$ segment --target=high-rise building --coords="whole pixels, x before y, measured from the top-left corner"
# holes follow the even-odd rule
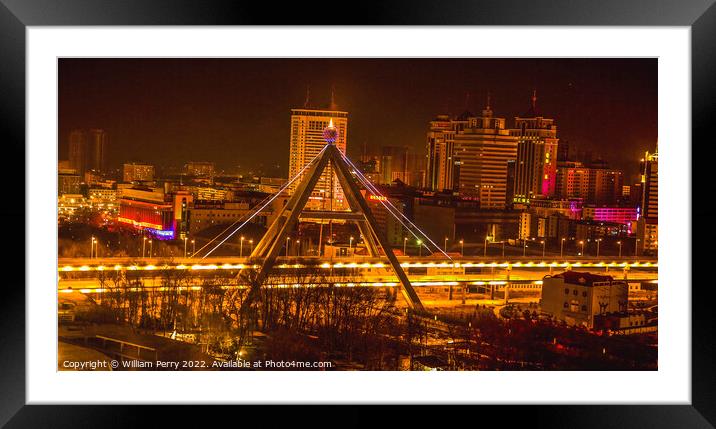
[[[644,251],[655,252],[658,248],[658,151],[653,153],[647,152],[641,162],[641,170],[642,174],[641,181],[643,185],[643,189],[641,209],[641,217],[637,226],[637,236],[640,240],[640,246]]]
[[[518,138],[518,149],[515,179],[515,202],[527,202],[535,196],[553,196],[555,192],[557,167],[557,152],[558,148],[557,127],[553,119],[546,118],[538,113],[536,105],[537,98],[535,90],[530,109],[523,115],[515,118],[515,127],[510,130],[510,134]]]
[[[507,188],[506,199],[506,207],[512,207],[512,203],[514,202],[514,190],[515,184],[516,164],[516,160],[509,160],[507,164],[507,180],[506,184]]]
[[[454,190],[454,181],[455,165],[453,157],[454,151],[454,138],[456,131],[462,124],[458,124],[456,120],[451,120],[448,115],[438,115],[434,120],[430,121],[429,130],[427,134],[427,155],[426,186],[431,189],[438,190]]]
[[[614,205],[620,199],[622,191],[623,177],[622,172],[618,170],[608,169],[600,169],[591,169],[593,178],[590,184],[593,188],[591,199],[595,205]]]
[[[651,153],[646,152],[645,156],[641,163],[642,179],[642,183],[644,184],[643,191],[642,216],[647,219],[651,219],[656,220],[658,217],[658,152]]]
[[[86,168],[89,170],[94,170],[98,172],[105,172],[107,168],[106,159],[107,142],[108,140],[107,133],[101,129],[89,129],[87,132],[87,163]]]
[[[75,129],[70,132],[69,139],[69,158],[70,168],[76,170],[80,177],[84,177],[86,171],[91,170],[102,172],[106,171],[106,154],[108,138],[107,133],[101,129],[91,129],[87,130],[81,129]]]
[[[397,179],[408,185],[420,188],[423,187],[423,181],[425,158],[410,152],[409,147],[397,146],[383,146],[381,150],[381,156],[374,160],[379,173],[378,183],[385,184],[391,184]]]
[[[517,158],[517,139],[511,136],[505,125],[505,119],[494,117],[489,102],[479,117],[469,117],[467,127],[455,135],[455,163],[457,167],[457,190],[461,196],[479,198],[481,208],[504,208],[506,204],[508,168],[508,162]]]
[[[348,123],[348,112],[338,110],[333,101],[328,109],[310,108],[306,102],[306,107],[291,110],[291,124],[289,170],[289,179],[297,174],[312,160],[316,157],[326,144],[323,134],[324,130],[331,124],[336,128],[338,134],[334,144],[342,153],[346,154]],[[307,206],[311,209],[332,210],[344,208],[344,200],[343,193],[333,171],[332,166],[328,166],[314,189]],[[300,180],[296,180],[289,190],[294,191]]]
[[[76,171],[79,176],[83,177],[86,170],[87,160],[87,134],[82,130],[72,130],[69,135],[69,152],[68,156],[70,168]]]
[[[575,198],[580,198],[589,202],[590,194],[590,185],[591,169],[584,166],[581,162],[569,161],[558,168],[556,192],[558,196],[564,199]]]
[[[494,117],[489,101],[479,117],[467,111],[454,120],[445,121],[443,116],[433,121],[428,132],[428,177],[433,189],[438,190],[449,189],[456,190],[460,196],[479,199],[481,208],[505,208],[507,201],[508,162],[517,158],[517,138],[510,135],[510,131],[506,127],[504,118]]]
[[[636,182],[630,186],[629,197],[629,206],[634,207],[639,207],[641,211],[643,201],[642,200],[644,184],[640,182]]]
[[[621,198],[623,179],[622,171],[605,168],[594,168],[586,167],[581,162],[569,161],[561,164],[557,171],[556,180],[555,195],[565,199],[581,198],[589,204],[602,205],[614,205]]]
[[[566,141],[560,141],[558,145],[557,152],[557,161],[560,162],[564,162],[569,161],[569,143]]]
[[[154,166],[149,164],[131,163],[127,163],[123,165],[123,181],[125,182],[150,181],[154,180],[154,176],[155,172]]]

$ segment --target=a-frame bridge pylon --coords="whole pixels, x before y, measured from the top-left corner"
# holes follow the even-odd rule
[[[374,257],[381,257],[379,247],[383,249],[384,254],[399,280],[400,290],[408,306],[415,311],[424,309],[418,296],[388,243],[385,234],[377,228],[376,221],[352,176],[349,167],[338,148],[329,142],[320,155],[307,170],[303,179],[251,254],[251,260],[261,261],[259,270],[251,288],[258,288],[266,279],[276,260],[285,240],[296,227],[300,218],[312,218],[348,220],[356,222],[365,242],[369,254]],[[303,211],[319,179],[329,163],[332,165],[350,208],[351,212],[327,211]],[[255,296],[256,292],[252,290],[249,296]]]

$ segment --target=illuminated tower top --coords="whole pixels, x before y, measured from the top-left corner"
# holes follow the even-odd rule
[[[323,137],[325,141],[329,144],[334,144],[336,140],[337,140],[339,136],[339,132],[337,128],[333,125],[333,119],[331,118],[329,123],[327,127],[323,131]]]

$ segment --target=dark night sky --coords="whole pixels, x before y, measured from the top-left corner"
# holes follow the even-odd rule
[[[59,63],[59,158],[67,158],[67,136],[72,128],[104,128],[110,136],[109,163],[115,167],[126,161],[146,161],[160,165],[181,165],[188,160],[216,162],[219,167],[234,170],[236,166],[279,165],[282,175],[287,171],[289,141],[290,109],[303,106],[307,84],[310,88],[313,103],[328,103],[333,85],[339,107],[349,112],[348,152],[351,157],[359,156],[365,142],[369,149],[387,145],[407,145],[423,155],[428,121],[440,113],[459,114],[466,106],[475,113],[482,109],[487,91],[491,92],[494,115],[508,118],[510,127],[514,116],[527,111],[533,87],[538,91],[538,111],[557,120],[559,139],[570,141],[570,153],[575,149],[590,150],[626,172],[627,179],[634,180],[642,152],[654,149],[657,138],[657,59],[61,59]]]

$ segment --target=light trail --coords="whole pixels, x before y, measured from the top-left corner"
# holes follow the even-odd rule
[[[533,262],[508,261],[498,262],[463,262],[457,261],[452,263],[442,262],[400,262],[401,267],[406,268],[522,268],[530,269],[551,268],[564,268],[568,267],[579,268],[658,268],[658,263],[652,262],[585,262],[555,261],[549,262],[545,261]],[[249,265],[241,263],[234,264],[217,262],[219,263],[194,264],[174,263],[161,265],[149,264],[144,265],[134,264],[116,264],[111,266],[103,265],[58,265],[58,272],[76,272],[136,270],[147,271],[155,271],[171,269],[180,270],[226,270],[252,268],[259,268],[258,264]],[[351,269],[388,268],[383,262],[337,262],[333,263],[317,261],[313,264],[276,264],[274,268],[285,269],[315,268],[328,269],[336,269],[347,268]]]
[[[523,289],[537,289],[543,285],[543,280],[478,280],[460,279],[449,281],[420,281],[410,282],[417,287],[477,286],[496,286],[498,291],[506,286],[516,290]],[[365,287],[399,287],[400,283],[396,281],[366,281],[360,282],[341,281],[337,282],[311,283],[270,283],[262,286],[262,288],[272,289],[299,288],[321,288],[335,287],[342,288]],[[189,291],[200,291],[204,287],[199,285],[168,287],[161,285],[145,285],[141,287],[122,288],[123,291],[139,292],[144,291],[174,291],[178,292]],[[62,288],[58,284],[58,293],[68,293],[79,292],[84,294],[91,293],[99,293],[112,292],[113,288],[99,287],[82,287],[74,288],[70,286]],[[220,285],[220,289],[249,289],[249,284],[231,284],[229,285]],[[658,284],[658,279],[649,279],[633,278],[625,281],[635,283],[639,282],[644,283]]]

